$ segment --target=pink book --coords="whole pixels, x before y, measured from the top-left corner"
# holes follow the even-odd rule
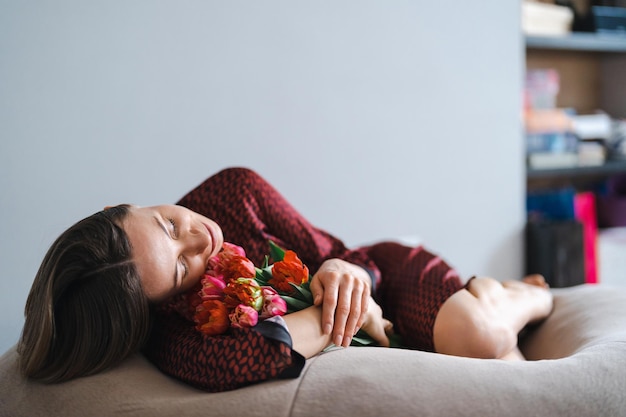
[[[598,232],[596,212],[595,195],[591,192],[582,192],[576,194],[574,200],[574,210],[576,219],[583,224],[583,243],[585,274],[585,279],[586,283],[598,283],[597,250],[597,240]]]

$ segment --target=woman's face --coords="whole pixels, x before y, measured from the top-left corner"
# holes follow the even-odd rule
[[[132,247],[134,261],[141,279],[144,290],[151,301],[158,302],[176,294],[187,290],[197,283],[207,269],[209,258],[217,254],[223,246],[223,237],[221,228],[213,221],[199,214],[181,206],[169,205],[148,207],[131,206],[130,212],[123,222],[122,227],[126,231]]]

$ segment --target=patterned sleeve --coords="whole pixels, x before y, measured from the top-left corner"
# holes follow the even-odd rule
[[[380,278],[380,271],[364,250],[349,250],[342,241],[323,230],[314,226],[297,211],[274,187],[253,171],[245,168],[228,168],[209,178],[181,199],[178,203],[215,220],[223,229],[225,240],[245,248],[247,256],[256,264],[261,264],[269,249],[268,240],[272,240],[285,249],[293,249],[314,274],[326,259],[339,258],[363,267],[369,272],[374,285]]]
[[[226,391],[274,378],[298,377],[305,363],[304,357],[291,349],[291,339],[287,330],[279,323],[268,321],[261,322],[252,329],[230,329],[226,334],[217,336],[205,336],[195,330],[194,324],[175,313],[159,311],[155,315],[155,320],[150,339],[144,350],[145,356],[157,366],[162,372],[197,388],[211,392]]]

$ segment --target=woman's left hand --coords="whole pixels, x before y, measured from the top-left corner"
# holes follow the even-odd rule
[[[332,333],[332,340],[335,345],[346,347],[350,345],[352,338],[363,324],[368,307],[371,291],[371,283],[369,275],[363,268],[340,259],[329,259],[324,262],[313,277],[310,286],[315,305],[322,305],[322,329],[325,335]]]

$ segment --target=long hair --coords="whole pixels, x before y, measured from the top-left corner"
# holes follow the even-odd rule
[[[143,290],[135,264],[132,260],[130,243],[126,234],[120,226],[121,222],[128,214],[128,206],[123,205],[104,210],[78,222],[59,236],[49,249],[37,273],[27,300],[25,310],[25,323],[18,346],[20,370],[24,375],[45,382],[61,382],[77,377],[92,374],[114,366],[133,353],[139,350],[148,336],[150,325],[150,309],[148,299]]]

